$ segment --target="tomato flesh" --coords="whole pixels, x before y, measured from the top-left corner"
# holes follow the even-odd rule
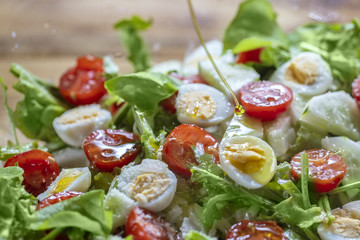
[[[309,162],[309,177],[313,183],[314,190],[319,193],[325,193],[330,191],[334,189],[340,182],[343,178],[346,173],[347,167],[343,158],[333,152],[322,149],[313,149],[311,150],[305,150],[305,152],[308,156]],[[295,180],[299,179],[301,175],[301,157],[302,151],[292,157],[291,162],[290,161],[292,168],[291,173]]]
[[[215,163],[219,163],[218,142],[212,135],[205,130],[195,125],[187,124],[183,124],[176,127],[167,137],[164,144],[162,152],[162,158],[168,165],[171,170],[176,173],[182,176],[187,177],[191,177],[191,172],[187,164],[198,164],[196,160],[191,146],[196,146],[203,149],[205,153],[213,155]]]
[[[43,208],[47,207],[54,204],[71,198],[82,195],[83,194],[82,192],[70,191],[64,191],[62,192],[56,193],[53,195],[46,198],[39,202],[36,209],[39,210]]]
[[[88,60],[91,58],[89,56],[85,57],[78,58],[78,65],[66,71],[60,78],[59,91],[65,100],[71,104],[76,106],[90,104],[98,102],[105,94],[106,90],[104,86],[105,78],[103,75],[102,63],[102,59],[93,57],[92,56],[93,60]]]
[[[360,108],[360,75],[357,79],[356,78],[352,84],[352,94],[356,101],[358,108]]]
[[[292,100],[293,96],[291,89],[283,85],[283,84],[266,81],[259,81],[250,83],[242,87],[239,91],[239,100],[244,108],[246,113],[251,116],[261,119],[263,121],[268,121],[273,120],[280,114],[286,111],[290,105]]]
[[[250,62],[254,62],[259,63],[261,62],[260,57],[260,55],[264,48],[258,48],[256,49],[250,50],[248,51],[240,52],[237,57],[236,63],[239,63],[244,64]]]
[[[240,220],[238,223],[233,225],[227,233],[226,240],[284,240],[288,239],[284,236],[282,228],[278,226],[276,222],[272,221],[258,221],[244,220]]]
[[[121,167],[128,164],[134,160],[141,151],[141,148],[138,143],[139,139],[135,134],[121,130],[115,130],[109,129],[105,130],[101,129],[102,130],[97,130],[90,134],[84,141],[82,146],[85,153],[90,163],[101,171],[109,172],[113,171],[115,167]]]
[[[169,76],[176,78],[182,81],[183,83],[188,84],[195,83],[199,83],[208,85],[208,83],[198,74],[193,75],[189,76],[184,76],[180,74],[175,72],[171,72],[170,74],[169,72]],[[178,91],[168,98],[161,101],[160,104],[163,108],[166,111],[171,114],[175,114],[176,112],[176,107],[175,109],[177,94],[178,96]]]
[[[45,191],[48,187],[56,178],[59,174],[59,168],[57,163],[51,154],[44,151],[38,149],[34,149],[26,152],[15,155],[8,159],[3,167],[13,166],[17,165],[24,170],[23,178],[24,176],[23,184],[28,192],[36,196]]]
[[[132,235],[134,240],[173,240],[180,239],[175,230],[167,223],[161,218],[154,213],[142,208],[138,207],[133,207],[127,219],[126,225],[125,227],[126,235]]]

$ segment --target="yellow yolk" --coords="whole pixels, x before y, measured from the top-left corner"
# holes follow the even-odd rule
[[[314,59],[302,57],[298,57],[291,62],[288,68],[285,73],[285,76],[286,80],[298,83],[298,84],[311,85],[315,82],[319,74],[318,71],[318,64]]]
[[[335,234],[345,237],[350,238],[358,238],[360,235],[360,220],[355,218],[351,212],[344,209],[337,209],[332,211],[332,213],[335,217],[328,229],[329,230]]]
[[[149,202],[154,199],[155,199],[160,196],[169,188],[170,184],[170,180],[168,176],[166,174],[162,173],[144,173],[146,174],[139,175],[132,184],[131,186],[133,199],[134,199],[139,202]]]
[[[184,93],[182,97],[179,99],[178,106],[179,111],[186,113],[189,116],[194,119],[203,119],[203,120],[212,118],[215,115],[216,111],[216,105],[215,101],[211,98],[211,96],[204,92],[198,91],[194,92],[192,92]]]
[[[264,150],[257,146],[251,145],[247,143],[238,144],[240,143],[235,143],[233,144],[229,144],[225,147],[224,152],[226,159],[228,159],[234,167],[243,172],[248,174],[256,172],[260,170],[264,166],[265,162],[265,155]]]
[[[58,182],[59,183],[54,184],[51,188],[48,194],[49,195],[50,195],[63,191],[82,174],[84,172],[79,171],[75,171],[61,178]]]

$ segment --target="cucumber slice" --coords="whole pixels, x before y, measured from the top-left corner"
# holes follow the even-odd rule
[[[256,81],[261,77],[255,70],[250,67],[241,64],[237,64],[229,63],[218,58],[215,62],[220,71],[223,75],[234,92],[238,91],[242,86],[248,83]],[[226,96],[231,97],[231,96],[225,85],[220,78],[217,73],[210,61],[206,60],[199,63],[199,74],[212,86],[223,92]]]
[[[315,96],[324,93],[329,89],[333,82],[333,80],[330,68],[327,63],[323,60],[319,54],[311,52],[303,52],[292,58],[290,61],[285,63],[277,69],[270,79],[270,81],[278,82],[283,84],[291,88],[294,93],[298,93],[302,95],[311,96]]]
[[[263,126],[264,126],[265,139],[273,149],[277,157],[284,155],[293,144],[295,143],[296,139],[295,129],[292,126],[290,114],[287,112],[278,117],[278,118],[272,121],[268,122],[264,122]]]
[[[258,119],[249,116],[245,114],[241,116],[236,115],[235,114],[230,122],[224,122],[220,125],[224,128],[226,127],[226,132],[225,130],[224,138],[227,138],[235,136],[254,136],[259,138],[263,138],[264,134],[263,133],[263,129],[262,122]]]
[[[347,167],[347,171],[343,180],[342,179],[342,184],[347,184],[355,182],[360,180],[360,144],[353,141],[346,137],[327,137],[322,139],[321,143],[323,148],[327,150],[336,152],[344,158]]]
[[[337,92],[329,92],[325,94],[314,97],[310,100],[306,106],[306,109],[303,115],[301,116],[300,121],[304,122],[316,129],[330,133],[339,136],[345,136],[356,141],[360,139],[360,112],[353,98],[348,94],[343,91]]]
[[[182,64],[180,61],[174,60],[169,60],[171,61],[167,61],[156,64],[151,67],[148,71],[151,72],[156,72],[160,73],[167,74],[170,72],[174,71],[182,73]]]

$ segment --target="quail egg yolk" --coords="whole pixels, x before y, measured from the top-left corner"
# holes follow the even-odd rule
[[[139,175],[131,185],[132,194],[131,192],[131,194],[132,198],[139,202],[142,202],[147,203],[154,199],[155,199],[160,196],[169,188],[170,184],[170,179],[166,174],[162,173],[144,173],[146,174]]]
[[[247,174],[254,173],[258,171],[264,166],[265,162],[265,151],[258,146],[247,143],[233,143],[227,145],[224,152],[226,159],[228,159],[234,167],[243,172]]]
[[[98,109],[95,109],[87,108],[85,109],[77,109],[69,114],[65,114],[59,118],[59,123],[64,125],[68,124],[72,124],[82,122],[86,122],[92,119],[96,118],[103,113],[99,113]]]
[[[196,91],[192,92],[184,93],[182,97],[179,99],[178,104],[178,109],[182,112],[183,112],[190,117],[196,120],[197,119],[202,119],[204,120],[212,118],[215,115],[216,111],[216,104],[215,102],[210,95],[204,92],[199,91]]]
[[[80,176],[81,176],[82,172],[80,171],[74,171],[76,172],[72,172],[65,176],[61,178],[58,182],[59,183],[54,184],[52,188],[49,192],[50,195],[63,191],[73,182]]]
[[[314,59],[302,57],[298,57],[293,60],[290,64],[285,73],[285,76],[286,80],[305,85],[312,85],[316,80],[319,74],[318,71],[318,64]]]
[[[332,211],[332,213],[335,217],[328,229],[335,234],[345,237],[350,238],[358,238],[360,235],[360,220],[355,218],[350,211],[348,211],[344,209],[337,209]]]

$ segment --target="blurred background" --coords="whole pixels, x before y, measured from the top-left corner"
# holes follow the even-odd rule
[[[12,62],[17,62],[41,78],[57,83],[60,76],[65,70],[75,64],[75,60],[78,56],[89,54],[100,56],[109,55],[116,55],[115,61],[120,67],[120,73],[127,73],[133,70],[127,61],[125,53],[117,34],[112,25],[120,19],[131,17],[134,13],[146,19],[153,18],[153,26],[142,34],[149,48],[154,63],[171,59],[182,60],[184,55],[199,44],[191,20],[185,0],[178,1],[172,0],[40,0],[1,0],[0,17],[0,75],[9,87],[8,96],[10,106],[14,107],[21,96],[10,88],[16,80],[8,71]],[[346,22],[355,17],[360,17],[360,0],[271,0],[278,15],[278,22],[285,31],[290,31],[300,24],[311,21],[340,22]],[[240,0],[192,0],[203,35],[206,40],[221,39],[225,28],[236,13]],[[0,145],[4,145],[12,137],[3,105],[1,91],[0,110]]]

